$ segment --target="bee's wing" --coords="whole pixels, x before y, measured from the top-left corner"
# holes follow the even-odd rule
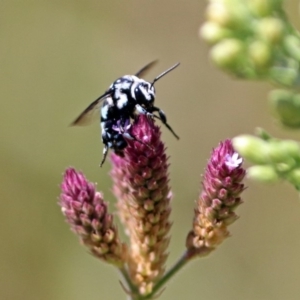
[[[95,114],[95,110],[96,112],[100,107],[103,100],[110,95],[111,95],[111,91],[109,90],[95,100],[69,125],[72,126],[85,126],[90,124],[95,120],[94,116],[96,115],[97,116],[99,114]]]
[[[156,61],[153,61],[149,63],[136,73],[135,76],[139,77],[140,78],[144,77],[149,70],[154,66],[157,64],[158,60],[154,60]]]

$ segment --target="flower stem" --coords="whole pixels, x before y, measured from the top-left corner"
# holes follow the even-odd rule
[[[172,278],[175,273],[181,269],[189,260],[188,254],[186,251],[181,257],[165,274],[159,281],[155,284],[151,293],[145,296],[138,299],[139,300],[149,300],[155,298],[156,295],[159,290],[165,285],[168,280]]]
[[[123,267],[122,266],[119,270],[125,282],[126,286],[123,286],[121,282],[122,287],[125,291],[127,294],[127,299],[129,300],[133,300],[134,298],[135,300],[134,295],[138,294],[138,292],[137,288],[132,282],[128,274],[127,270]]]

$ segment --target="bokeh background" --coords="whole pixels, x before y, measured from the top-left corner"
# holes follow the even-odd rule
[[[180,60],[181,66],[156,84],[157,94],[157,105],[166,111],[170,123],[181,138],[179,142],[163,127],[163,139],[167,145],[171,164],[171,182],[174,193],[172,220],[174,221],[168,266],[183,252],[185,237],[191,226],[194,202],[198,195],[200,178],[210,152],[220,140],[244,133],[253,133],[255,127],[260,126],[276,136],[298,138],[299,132],[289,132],[277,126],[270,116],[266,98],[270,85],[263,83],[238,81],[217,70],[209,61],[209,49],[198,36],[199,25],[204,21],[205,1],[139,0],[120,1],[78,0],[0,0],[0,102],[0,142],[1,241],[0,252],[0,300],[78,300],[82,299],[99,300],[125,299],[116,270],[91,257],[78,242],[65,223],[57,203],[62,173],[66,167],[71,165],[83,171],[91,181],[97,182],[112,210],[114,205],[109,175],[110,163],[106,163],[101,170],[98,166],[102,153],[99,124],[81,128],[69,128],[69,123],[119,76],[133,73],[152,60],[159,58],[160,62],[147,78],[151,79]],[[289,300],[300,299],[300,202],[296,192],[289,184],[265,185],[248,181],[248,188],[244,195],[244,204],[237,210],[241,217],[231,228],[231,237],[207,258],[196,260],[182,270],[169,284],[160,299]],[[297,0],[287,1],[287,9],[295,25],[299,26]]]

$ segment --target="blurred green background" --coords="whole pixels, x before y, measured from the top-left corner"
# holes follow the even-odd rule
[[[181,137],[179,142],[163,127],[163,139],[167,145],[171,164],[171,182],[174,194],[172,219],[174,223],[168,265],[175,261],[184,248],[184,241],[192,221],[194,202],[198,195],[200,178],[211,150],[221,140],[243,133],[252,133],[255,126],[261,126],[276,136],[298,138],[299,132],[288,132],[278,127],[269,115],[266,96],[270,86],[266,84],[234,80],[214,67],[209,61],[207,45],[198,38],[198,30],[204,19],[205,1],[137,0],[122,1],[70,0],[0,0],[0,59],[1,103],[0,116],[1,202],[0,299],[19,300],[78,300],[82,299],[99,300],[126,299],[118,280],[118,274],[114,269],[94,259],[78,242],[65,223],[57,203],[62,172],[70,165],[82,170],[91,181],[98,182],[98,187],[111,203],[110,208],[114,209],[108,161],[101,170],[98,166],[102,153],[99,124],[83,128],[69,128],[68,124],[93,100],[103,92],[119,76],[133,73],[152,60],[159,59],[161,63],[147,76],[149,80],[180,60],[181,66],[156,84],[158,106],[164,109],[173,128]],[[248,188],[244,195],[244,204],[237,210],[241,218],[231,228],[232,237],[207,258],[194,261],[180,272],[169,284],[160,299],[251,300],[300,300],[300,202],[296,192],[289,184],[264,185],[248,181]],[[298,1],[287,1],[287,9],[295,24],[300,25],[296,14]]]

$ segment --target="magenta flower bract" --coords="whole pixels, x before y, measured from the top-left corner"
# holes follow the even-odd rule
[[[231,224],[238,218],[234,211],[237,206],[242,203],[240,195],[245,188],[242,182],[246,172],[242,167],[243,160],[233,148],[231,140],[226,140],[220,143],[218,147],[213,150],[209,161],[206,168],[202,183],[203,189],[201,193],[195,209],[195,213],[193,225],[193,230],[188,234],[186,244],[190,258],[199,255],[205,255],[209,253],[226,238],[229,234],[227,227]]]
[[[93,183],[88,182],[83,174],[72,168],[68,168],[65,172],[62,184],[61,185],[62,192],[60,196],[60,204],[62,212],[65,216],[67,221],[70,225],[72,230],[77,234],[84,245],[88,247],[93,255],[107,262],[114,264],[118,266],[122,266],[124,262],[126,254],[126,250],[125,245],[121,244],[118,237],[118,233],[113,223],[113,216],[107,212],[107,205],[104,201],[101,193],[97,192]]]
[[[111,174],[114,182],[113,190],[118,200],[118,208],[120,217],[125,227],[126,232],[130,239],[129,259],[128,263],[130,276],[133,281],[139,288],[140,294],[148,294],[152,289],[154,283],[161,277],[164,272],[164,266],[167,256],[166,249],[169,243],[169,238],[168,234],[171,226],[169,219],[171,209],[170,205],[171,195],[170,189],[168,185],[168,168],[167,157],[165,153],[165,147],[160,138],[161,133],[159,127],[155,125],[152,120],[141,114],[134,123],[132,127],[131,134],[138,140],[128,140],[128,145],[124,150],[124,158],[115,154],[111,154],[112,168]]]

